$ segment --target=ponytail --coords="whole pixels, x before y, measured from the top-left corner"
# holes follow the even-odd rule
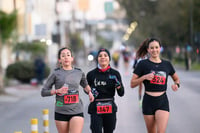
[[[145,55],[149,52],[147,50],[148,46],[149,38],[148,38],[142,42],[139,48],[136,53],[136,57],[137,59],[142,58],[145,56],[147,56]]]

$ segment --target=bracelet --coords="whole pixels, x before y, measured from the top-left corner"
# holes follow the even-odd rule
[[[179,83],[175,83],[178,87],[179,89],[180,85]]]
[[[88,96],[89,94],[91,91],[91,89],[88,93]]]
[[[55,94],[57,94],[57,90],[55,90]]]

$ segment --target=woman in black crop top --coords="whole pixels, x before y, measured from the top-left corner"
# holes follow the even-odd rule
[[[143,113],[144,118],[148,133],[152,133],[161,132],[163,133],[166,132],[167,125],[169,116],[169,105],[167,95],[166,96],[167,84],[168,76],[171,76],[174,82],[174,84],[170,87],[174,90],[172,91],[177,91],[180,85],[180,83],[179,78],[172,65],[169,61],[164,60],[160,58],[160,52],[161,44],[159,40],[155,38],[150,38],[141,45],[137,52],[139,55],[143,56],[149,53],[149,59],[146,59],[139,62],[133,73],[133,75],[131,81],[131,88],[133,88],[137,86],[141,83],[143,82],[145,87],[145,93],[143,99],[142,107]]]

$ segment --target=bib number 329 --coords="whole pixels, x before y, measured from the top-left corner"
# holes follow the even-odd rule
[[[107,102],[105,103],[98,102],[97,105],[97,114],[107,114],[112,113],[112,104]]]

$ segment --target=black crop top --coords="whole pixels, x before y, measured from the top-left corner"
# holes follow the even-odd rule
[[[167,85],[168,75],[173,75],[175,72],[175,70],[170,62],[165,60],[162,60],[161,63],[155,63],[150,61],[149,59],[145,59],[145,60],[140,61],[135,69],[133,73],[134,73],[140,77],[144,75],[149,73],[154,72],[154,77],[151,81],[147,80],[144,80],[143,82],[145,87],[145,91],[156,92],[166,91],[167,89]]]

